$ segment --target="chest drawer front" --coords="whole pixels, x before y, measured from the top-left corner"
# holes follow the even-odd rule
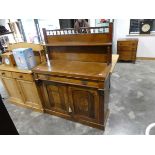
[[[134,46],[118,46],[117,50],[118,48],[118,51],[125,51],[123,52],[128,51],[129,51],[133,52],[131,51],[135,52],[137,48]]]
[[[136,57],[136,53],[128,52],[120,52],[119,55],[119,60],[134,60]]]
[[[33,79],[32,74],[18,73],[14,72],[12,73],[13,77],[13,78],[20,79],[28,81],[33,81]]]
[[[12,73],[8,71],[0,71],[0,76],[7,77],[12,77]]]
[[[118,41],[117,44],[119,46],[131,46],[136,47],[137,46],[137,42],[131,41]]]
[[[84,80],[75,79],[71,78],[59,77],[52,76],[40,74],[38,74],[38,79],[42,80],[46,80],[49,81],[47,80],[51,81],[60,82],[68,84],[72,84],[84,86],[92,87],[99,88],[97,87],[101,86],[101,84],[97,82]]]

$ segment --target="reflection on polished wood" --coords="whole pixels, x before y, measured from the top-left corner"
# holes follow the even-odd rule
[[[52,60],[51,62],[50,60],[50,65],[49,65],[46,63],[39,65],[32,70],[36,73],[41,73],[43,72],[50,75],[55,75],[71,77],[78,78],[91,79],[100,80],[104,80],[108,74],[110,70],[111,66],[112,65],[107,65],[106,63],[88,62],[72,61],[56,60]]]

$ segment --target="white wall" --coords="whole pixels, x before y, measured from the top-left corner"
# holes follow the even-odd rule
[[[129,32],[130,19],[118,19],[114,20],[114,26],[113,47],[113,53],[116,53],[117,51],[117,39],[122,38],[138,38],[139,40],[139,42],[137,52],[137,57],[155,57],[155,36],[126,36],[130,33]]]
[[[0,25],[6,26],[5,25],[5,19],[0,19]]]

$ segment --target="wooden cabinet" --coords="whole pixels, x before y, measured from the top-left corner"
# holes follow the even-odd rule
[[[12,103],[16,104],[29,108],[39,111],[43,111],[41,100],[39,94],[34,80],[33,79],[32,73],[33,72],[29,71],[20,70],[14,67],[7,67],[4,65],[0,65],[0,77],[4,86],[5,87],[7,91],[9,96],[8,100]]]
[[[74,114],[74,118],[78,118],[77,119],[81,118],[85,120],[88,120],[93,121],[98,120],[98,114],[99,100],[98,96],[97,91],[89,89],[90,88],[77,87],[73,86],[69,86],[69,94],[68,92],[70,99],[70,104],[71,104],[73,108],[72,110]]]
[[[119,39],[117,42],[117,52],[119,55],[119,60],[122,61],[132,61],[134,64],[136,60],[137,49],[138,43],[138,39]]]
[[[46,109],[50,111],[58,112],[69,117],[71,117],[71,116],[76,119],[83,118],[81,119],[92,121],[96,121],[98,117],[98,110],[97,112],[99,105],[99,97],[96,91],[89,88],[79,87],[68,85],[60,83],[50,82],[45,82],[44,80],[43,84],[44,90],[44,94],[46,97],[46,102],[44,102],[45,106],[45,110]]]
[[[63,84],[51,82],[45,82],[43,83],[44,87],[44,92],[46,96],[46,99],[45,108],[51,110],[58,112],[65,113],[63,114],[68,114],[69,110],[69,105],[66,86]]]
[[[44,101],[43,100],[43,105],[44,111],[50,114],[51,114],[75,121],[98,128],[103,129],[105,128],[105,124],[109,113],[109,109],[108,105],[109,99],[109,88],[110,76],[108,76],[106,80],[102,82],[103,86],[99,85],[98,88],[94,87],[86,86],[82,85],[76,85],[76,83],[67,83],[53,81],[51,80],[37,79],[38,78],[37,73],[35,76],[37,80],[39,80],[38,85],[38,86],[41,91],[42,96]],[[94,81],[94,83],[97,82],[98,81]],[[74,82],[74,77],[73,80]],[[52,79],[52,75],[51,78]]]
[[[109,111],[108,105],[109,97],[109,82],[112,59],[112,24],[108,27],[109,33],[106,26],[106,33],[94,33],[97,32],[101,32],[99,28],[88,28],[91,34],[63,34],[61,30],[59,34],[58,31],[60,30],[43,30],[44,35],[49,59],[48,63],[43,63],[39,65],[32,70],[34,74],[35,79],[37,82],[37,86],[43,99],[43,105],[44,111],[50,114],[62,117],[67,119],[85,124],[94,127],[104,130]]]
[[[41,102],[38,94],[37,89],[34,82],[29,81],[17,80],[17,83],[23,99],[23,101],[26,106],[30,106],[30,107],[39,109],[43,108],[41,106]]]
[[[21,93],[17,84],[17,81],[15,79],[6,77],[1,77],[2,82],[7,91],[9,96],[9,100],[12,102],[18,103],[19,104],[23,104],[24,103],[22,97]]]

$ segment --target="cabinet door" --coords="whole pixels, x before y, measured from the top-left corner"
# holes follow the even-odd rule
[[[35,83],[33,82],[21,80],[17,80],[17,82],[21,91],[24,101],[25,104],[30,106],[32,107],[41,108],[41,103],[37,90]]]
[[[53,82],[43,82],[44,92],[46,100],[45,106],[47,109],[63,113],[67,114],[69,113],[69,109],[67,93],[67,87],[66,85]]]
[[[99,99],[98,95],[97,90],[92,89],[88,88],[74,87],[69,87],[69,92],[70,104],[71,102],[74,117],[78,119],[79,118],[83,118],[84,120],[97,121],[99,118],[98,114],[99,114],[98,110],[99,104]]]
[[[23,101],[21,93],[19,90],[19,88],[15,79],[4,77],[1,78],[1,79],[3,83],[3,84],[5,87],[9,95],[9,100],[16,103],[23,104]]]

